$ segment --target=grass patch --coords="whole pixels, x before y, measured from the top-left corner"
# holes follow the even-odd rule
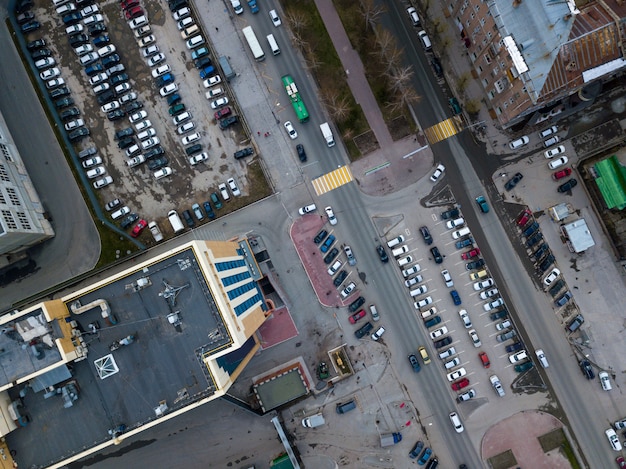
[[[515,467],[518,463],[512,451],[508,450],[492,457],[488,459],[490,466],[494,469],[506,469],[511,467]]]
[[[580,469],[580,466],[572,448],[564,433],[563,429],[559,428],[538,437],[538,440],[544,453],[551,451],[558,448],[560,452],[564,454],[573,469]]]

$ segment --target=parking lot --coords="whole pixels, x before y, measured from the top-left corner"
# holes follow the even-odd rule
[[[221,112],[225,116],[239,114],[226,80],[215,78],[205,86],[195,65],[207,66],[206,58],[202,64],[195,64],[179,28],[193,26],[193,16],[184,15],[185,24],[178,26],[171,13],[155,2],[142,2],[137,6],[148,20],[149,28],[140,37],[130,28],[118,1],[97,4],[98,24],[107,31],[89,31],[92,21],[67,19],[65,14],[58,14],[51,3],[36,4],[31,8],[42,28],[24,36],[28,43],[38,38],[44,39],[62,79],[70,92],[68,96],[74,103],[60,108],[59,113],[76,107],[81,114],[66,113],[64,123],[73,126],[83,123],[90,136],[76,136],[77,152],[94,147],[97,153],[87,156],[94,159],[86,162],[90,184],[104,177],[112,177],[113,183],[97,191],[102,204],[117,198],[141,218],[162,220],[170,207],[182,211],[209,200],[211,193],[221,194],[217,186],[232,177],[245,198],[250,195],[250,185],[263,179],[259,170],[249,177],[247,165],[252,158],[237,160],[232,155],[243,146],[238,143],[249,143],[240,123],[221,130],[213,114],[228,107],[232,112]],[[181,104],[190,117],[178,124],[188,123],[178,130],[174,123],[170,104]],[[118,149],[115,133],[129,128],[134,132],[134,142]],[[90,54],[96,54],[90,66],[100,64],[104,72],[90,71],[92,82],[79,61]],[[97,96],[101,96],[120,86],[110,100],[97,100],[92,88],[103,83],[110,85]],[[152,71],[163,65],[169,66],[168,83],[159,83]],[[205,154],[209,158],[196,164],[190,164],[190,156]],[[73,45],[79,48],[80,56],[70,46],[66,28],[72,28]],[[214,100],[228,97],[227,106],[210,105]],[[147,62],[163,53],[164,59],[150,67]],[[202,149],[190,155],[186,150],[199,143]],[[125,152],[136,144],[139,149],[128,157]],[[113,45],[115,50],[103,51],[99,58],[98,50]],[[55,82],[47,84],[51,94],[57,89]],[[215,53],[211,51],[208,55],[217,69]],[[87,0],[76,7],[78,11],[89,5]],[[119,110],[128,109],[128,114],[118,118]],[[171,228],[162,222],[161,229],[167,233]],[[167,100],[177,94],[181,97],[168,104]],[[133,124],[129,116],[140,112]],[[107,74],[105,66],[118,68]],[[232,207],[238,207],[246,202],[238,200]],[[192,50],[198,50],[211,44],[204,43]],[[207,90],[212,93],[211,100],[204,97]],[[139,46],[143,46],[159,48],[146,51]],[[232,191],[227,189],[231,201],[235,198]],[[223,210],[214,210],[217,216],[229,209]],[[135,158],[135,166],[130,167],[131,158]],[[204,76],[218,76],[214,71]],[[149,158],[144,162],[141,153]]]

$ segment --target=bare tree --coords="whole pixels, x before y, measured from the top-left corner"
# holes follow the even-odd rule
[[[381,5],[376,5],[373,0],[361,0],[360,5],[360,11],[364,18],[366,26],[374,30],[380,18],[386,11],[385,7]]]
[[[345,120],[349,116],[351,109],[348,99],[344,96],[340,96],[336,89],[331,89],[324,92],[322,99],[328,108],[331,115],[334,119],[340,122]]]
[[[406,67],[396,67],[390,73],[386,74],[389,79],[389,89],[395,94],[401,92],[404,88],[408,88],[411,78],[413,75],[413,71],[411,65]]]
[[[394,68],[398,68],[400,66],[400,62],[403,55],[403,51],[396,47],[389,49],[387,53],[384,58],[385,67],[384,74],[390,73]]]
[[[390,31],[386,29],[378,28],[376,36],[376,42],[378,46],[378,49],[371,52],[371,54],[375,55],[379,55],[381,59],[385,58],[391,49],[397,48],[395,38]]]
[[[305,58],[309,67],[312,69],[316,69],[323,63],[318,60],[317,55],[309,43],[303,43],[303,47]]]
[[[309,22],[307,17],[300,11],[288,10],[285,15],[286,18],[293,31],[297,30],[298,31],[305,29]]]
[[[294,30],[296,29],[292,30],[293,36],[293,41],[295,46],[301,49],[305,49],[305,47],[309,45],[308,44],[304,39],[302,36],[302,32],[299,30]]]

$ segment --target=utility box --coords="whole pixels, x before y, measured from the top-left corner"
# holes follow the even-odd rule
[[[392,433],[383,434],[380,436],[381,442],[381,447],[384,447],[391,446],[398,443],[402,440],[402,436],[400,432],[396,432]]]

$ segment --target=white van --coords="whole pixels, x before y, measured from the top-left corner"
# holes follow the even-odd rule
[[[268,44],[269,44],[272,51],[273,55],[277,55],[281,52],[279,47],[272,33],[266,36],[266,37]]]
[[[320,413],[319,413],[303,419],[302,421],[302,425],[307,428],[315,428],[317,427],[325,424],[324,416]]]
[[[180,217],[176,211],[172,210],[168,212],[168,219],[174,231],[174,233],[178,233],[184,230],[184,226]]]

